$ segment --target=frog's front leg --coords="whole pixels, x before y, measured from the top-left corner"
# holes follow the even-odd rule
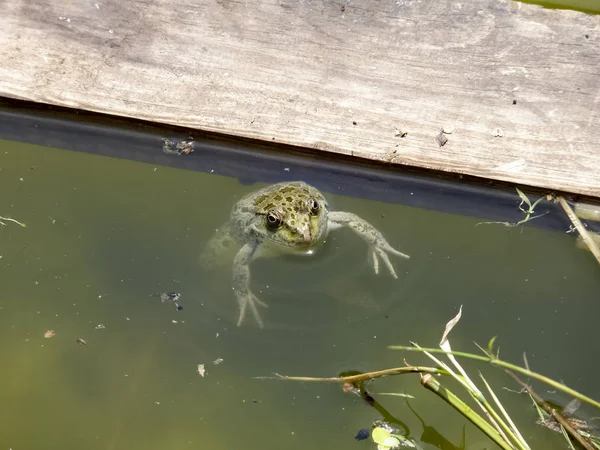
[[[410,258],[409,256],[394,249],[377,229],[367,222],[358,216],[352,213],[340,211],[333,211],[328,214],[329,222],[328,226],[331,231],[343,227],[348,227],[353,230],[356,234],[366,241],[369,247],[370,255],[376,275],[379,270],[379,257],[383,261],[386,266],[393,277],[397,278],[395,271],[389,259],[388,254],[389,253],[405,258]]]
[[[261,301],[254,295],[250,289],[250,269],[249,265],[252,260],[256,258],[257,253],[257,249],[260,244],[256,242],[251,242],[244,245],[235,256],[233,264],[233,287],[240,309],[240,313],[237,326],[241,326],[245,316],[247,306],[251,310],[260,328],[263,328],[263,322],[257,308],[257,305],[268,307],[265,303]]]

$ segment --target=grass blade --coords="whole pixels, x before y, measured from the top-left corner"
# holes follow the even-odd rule
[[[513,439],[520,447],[529,450],[531,449],[510,417],[496,395],[487,381],[481,373],[479,374],[494,401],[508,423],[509,425],[505,431],[509,433]]]
[[[516,190],[518,194],[522,201],[523,202],[527,204],[531,210],[532,205],[531,204],[530,200],[528,198],[522,191],[517,188],[516,189]]]

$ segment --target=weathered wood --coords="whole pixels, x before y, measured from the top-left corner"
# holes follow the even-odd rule
[[[600,196],[600,17],[498,0],[459,3],[451,0],[422,1],[238,0],[133,0],[124,2],[37,0],[13,0],[0,3],[0,95],[185,126],[417,166]],[[442,127],[455,130],[442,148],[435,139]]]

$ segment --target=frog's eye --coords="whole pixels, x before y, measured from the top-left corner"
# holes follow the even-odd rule
[[[266,217],[266,223],[268,228],[273,230],[279,228],[282,224],[282,220],[280,215],[277,211],[273,210],[269,211]]]
[[[308,207],[309,205],[310,212],[312,215],[316,215],[319,213],[320,207],[319,203],[315,200],[314,199],[310,199],[308,202]]]

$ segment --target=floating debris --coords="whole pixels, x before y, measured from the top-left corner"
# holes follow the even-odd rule
[[[194,152],[195,141],[192,140],[175,142],[168,139],[162,139],[163,143],[163,152],[167,154],[188,155]]]
[[[160,298],[162,303],[168,302],[172,302],[174,303],[178,301],[181,296],[181,294],[180,293],[172,292],[165,292],[167,293],[162,293],[160,294]]]
[[[224,360],[222,358],[218,358],[213,361],[213,365],[217,365],[221,364]]]
[[[99,324],[95,326],[96,331],[97,330],[104,329],[106,328],[104,324]]]
[[[593,431],[593,427],[589,425],[587,421],[580,419],[573,418],[569,417],[565,417],[566,422],[574,429],[577,431],[591,432]],[[546,415],[547,418],[543,419],[537,419],[536,424],[540,425],[553,431],[559,433],[563,432],[561,424],[557,420],[550,416]]]
[[[366,429],[360,429],[354,438],[355,440],[360,441],[367,439],[371,436],[371,434],[370,430]]]
[[[395,132],[395,137],[398,137],[403,138],[407,136],[408,132],[404,130],[396,129]]]
[[[448,139],[443,131],[439,131],[441,132],[436,136],[436,140],[439,146],[439,147],[443,147],[448,141]]]
[[[493,133],[495,137],[503,137],[504,135],[504,131],[500,128],[496,128]]]
[[[173,304],[176,308],[176,310],[181,311],[183,308],[178,302],[181,296],[181,294],[176,292],[170,291],[171,292],[167,292],[155,294],[150,297],[153,297],[160,298],[162,304],[163,303],[169,303]]]
[[[592,431],[592,427],[584,420],[571,417],[581,405],[581,401],[577,399],[573,399],[560,411],[560,406],[552,404],[551,402],[546,402],[550,407],[554,407],[563,417],[568,424],[577,431]],[[558,433],[562,433],[562,427],[559,421],[555,418],[542,411],[542,416],[535,422],[538,424]]]
[[[204,377],[206,372],[204,364],[198,364],[197,369],[198,374],[203,377]]]
[[[342,387],[343,392],[349,392],[358,393],[358,391],[359,391],[357,387],[351,383],[345,382]]]
[[[385,429],[380,427],[376,427],[373,431],[373,438],[374,442],[378,444],[377,446],[378,450],[386,450],[395,448],[400,446],[400,440],[394,435]]]
[[[388,423],[378,420],[373,423],[373,430],[371,434],[372,439],[377,445],[377,450],[391,450],[400,447],[417,448],[416,442],[400,434],[399,430],[392,428]]]
[[[55,336],[56,334],[57,333],[53,330],[47,330],[44,334],[44,338],[47,339],[49,339]]]
[[[87,343],[84,339],[80,338],[77,338],[76,341],[77,344],[82,345],[87,345]]]

